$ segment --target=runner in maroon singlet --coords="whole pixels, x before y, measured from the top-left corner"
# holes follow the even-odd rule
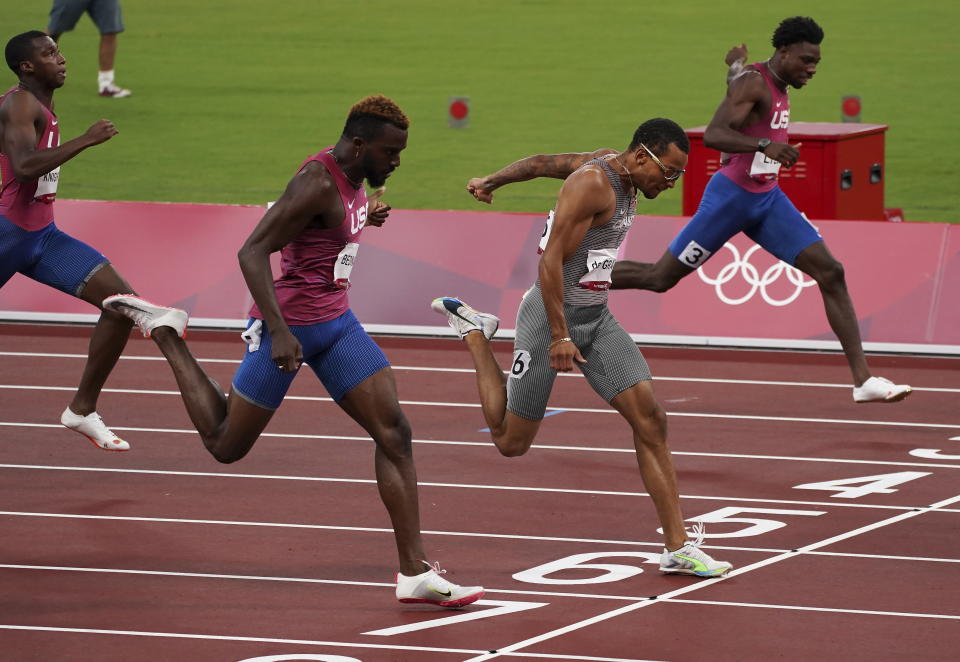
[[[150,332],[172,367],[190,416],[209,452],[220,462],[236,462],[248,453],[280,404],[302,363],[313,369],[337,404],[369,433],[375,444],[375,466],[379,492],[393,523],[400,567],[395,594],[401,602],[425,602],[447,607],[462,607],[482,597],[482,586],[459,586],[444,579],[438,565],[427,562],[420,531],[417,486],[410,426],[399,405],[394,376],[383,352],[363,329],[348,306],[347,292],[364,225],[382,226],[391,208],[376,198],[369,202],[362,181],[379,188],[400,162],[400,152],[406,147],[408,119],[392,100],[373,95],[353,105],[338,144],[308,158],[239,250],[240,266],[255,303],[244,337],[248,345],[228,396],[202,371],[185,344],[164,320],[185,312],[153,305],[133,296],[110,297],[103,305],[129,315],[146,333]],[[270,267],[270,254],[279,251],[282,258],[282,275],[274,281]]]
[[[6,62],[18,78],[18,84],[0,96],[0,273],[0,287],[18,273],[90,303],[100,309],[102,300],[109,295],[134,291],[100,252],[59,230],[54,221],[54,206],[61,166],[87,148],[107,141],[118,132],[109,120],[99,120],[80,136],[60,145],[59,120],[54,113],[53,94],[66,80],[66,61],[51,38],[40,31],[30,31],[11,37],[5,48]],[[88,357],[78,388],[70,404],[61,415],[61,424],[84,435],[102,449],[119,451],[129,449],[129,444],[116,436],[104,423],[96,411],[97,401],[104,384],[125,346],[132,324],[122,314],[103,310],[90,340]]]

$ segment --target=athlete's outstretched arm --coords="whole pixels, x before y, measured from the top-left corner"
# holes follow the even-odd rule
[[[617,153],[611,149],[600,149],[593,152],[557,154],[549,155],[534,155],[517,161],[485,177],[473,178],[468,182],[467,191],[479,201],[491,204],[494,190],[508,184],[525,181],[541,177],[564,179],[589,160],[606,154]]]
[[[42,134],[37,131],[38,123],[46,121],[39,101],[31,93],[8,94],[0,108],[0,150],[8,156],[15,177],[20,181],[31,181],[49,173],[87,148],[104,142],[118,132],[110,120],[99,120],[82,135],[59,146],[37,145]]]

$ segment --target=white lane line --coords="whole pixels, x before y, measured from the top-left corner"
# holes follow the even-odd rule
[[[87,359],[87,354],[67,353],[35,352],[18,352],[0,351],[0,356],[36,358]],[[164,356],[145,356],[121,355],[120,360],[143,361],[150,361],[167,362]],[[203,363],[218,363],[239,364],[241,360],[233,359],[197,358],[198,362]]]
[[[261,527],[268,528],[318,530],[394,534],[393,528],[345,526],[309,524],[174,518],[94,515],[63,513],[0,511],[0,516],[63,519],[92,520],[173,524]],[[547,542],[563,542],[653,547],[662,550],[663,542],[647,542],[530,535],[422,530],[424,535]],[[727,546],[702,545],[704,549],[717,549],[731,551],[744,551],[774,553],[780,553],[786,550],[775,549],[731,547]]]
[[[845,609],[839,608],[814,607],[794,605],[734,602],[680,599],[667,599],[663,602],[732,607],[742,607],[825,612],[835,613],[892,616],[956,620],[960,620],[960,615],[908,612],[900,612],[877,610]]]
[[[780,460],[787,461],[897,466],[960,469],[960,464],[941,464],[917,462],[891,461],[807,457],[680,451],[671,451],[671,455],[680,456],[759,460]],[[363,436],[281,433],[273,433],[263,432],[260,437],[346,441],[372,441],[371,437]],[[568,451],[635,454],[634,448],[613,448],[549,445],[534,444],[531,449],[558,451]],[[111,430],[125,432],[145,432],[196,435],[196,431],[191,429],[152,428],[111,426]],[[474,442],[451,440],[426,440],[414,439],[412,443],[427,445],[446,445],[490,448],[491,442]],[[60,424],[4,422],[0,421],[0,427],[13,427],[63,429]]]
[[[5,630],[81,634],[93,634],[119,636],[134,636],[158,638],[243,642],[355,648],[364,649],[397,650],[475,654],[483,651],[472,649],[461,649],[378,644],[366,644],[341,642],[220,635],[115,630],[80,628],[32,626],[0,624],[0,630]],[[522,655],[507,655],[513,657],[534,658],[550,660],[566,660],[588,662],[665,662],[660,660],[633,658],[615,658],[557,654],[546,655],[534,653],[526,653]]]
[[[688,377],[655,376],[654,381],[667,381],[701,383],[730,384],[817,388],[834,388],[851,389],[853,385],[846,383],[834,383],[737,379]],[[392,365],[394,371],[410,371],[475,374],[475,370],[470,368],[459,368]],[[0,356],[44,358],[59,358],[86,359],[86,354],[27,352],[8,352],[0,351]],[[960,388],[926,387],[913,386],[914,391],[953,393],[960,393]],[[163,356],[139,356],[123,355],[121,360],[146,361],[166,361]],[[228,359],[198,358],[199,363],[215,363],[239,365],[240,360]],[[583,375],[578,372],[558,373],[558,377],[584,379]]]
[[[943,508],[954,503],[960,502],[960,494],[938,502],[918,510],[900,514],[799,548],[795,551],[786,552],[731,571],[726,578],[706,580],[677,589],[651,599],[622,607],[503,647],[496,653],[482,654],[463,662],[482,662],[499,657],[501,652],[513,652],[616,617],[680,595],[690,593],[753,571],[795,557],[802,552],[812,551],[859,535],[874,530]]]
[[[273,638],[206,634],[155,632],[80,628],[32,626],[0,624],[0,629],[28,631],[132,636],[201,640],[303,645],[310,646],[326,646],[368,649],[458,653],[475,654],[482,651],[474,649],[462,649],[400,645],[372,644],[329,641]]]
[[[738,420],[755,420],[759,421],[865,425],[946,429],[960,429],[960,424],[898,421],[877,421],[857,419],[840,419],[728,414],[685,412],[668,412],[668,416]],[[476,403],[400,400],[400,404],[406,406],[418,406],[480,409],[481,405]],[[103,388],[103,393],[162,395],[180,396],[179,391],[163,390]],[[77,387],[0,384],[0,389],[74,392]],[[610,414],[619,414],[615,409],[607,408],[548,407],[546,411]],[[293,400],[323,402],[333,402],[332,398],[320,396],[297,396],[287,395],[284,400]]]
[[[346,586],[359,586],[379,588],[395,588],[395,582],[373,582],[278,576],[239,575],[216,573],[200,573],[177,571],[162,571],[138,569],[105,568],[16,564],[0,564],[0,569],[19,570],[150,576],[195,579],[210,579],[236,581],[249,581]],[[791,609],[848,613],[861,613],[959,619],[959,615],[947,615],[911,612],[899,612],[856,610],[821,607],[811,607],[776,604],[674,599],[664,599],[665,602],[747,607]],[[649,596],[629,596],[572,592],[503,589],[484,587],[485,592],[498,594],[535,596],[539,598],[563,598],[590,599],[635,602],[650,600]]]
[[[909,557],[897,555],[863,554],[856,554],[837,552],[811,551],[806,553],[807,555],[818,556],[860,557],[883,560],[938,562],[956,563],[960,563],[960,558],[953,559],[947,558],[917,557]],[[941,508],[936,511],[938,512],[955,513],[960,512],[960,510]]]
[[[0,564],[0,569],[113,574],[120,574],[198,579],[219,579],[235,581],[256,581],[286,583],[294,583],[391,588],[395,587],[395,582],[372,582],[274,576],[259,576],[148,570],[136,569],[102,568],[13,564]],[[646,596],[620,596],[616,595],[546,591],[495,589],[484,587],[487,593],[515,595],[528,595],[551,598],[580,598],[634,602],[642,599]]]
[[[189,477],[214,478],[254,479],[359,484],[376,484],[376,479],[319,477],[282,475],[138,469],[99,467],[61,466],[15,464],[0,464],[0,469],[17,469],[47,471],[65,471]],[[418,486],[423,487],[494,490],[527,492],[628,497],[650,497],[649,493],[642,492],[500,485],[417,481]],[[849,508],[892,510],[911,510],[920,506],[907,506],[780,499],[767,499],[746,497],[680,494],[680,498],[695,500],[728,501],[788,505],[804,505]],[[944,512],[960,512],[948,510]]]
[[[240,526],[340,531],[365,533],[394,534],[393,528],[385,528],[307,524],[171,518],[123,516],[93,515],[64,513],[0,511],[0,517],[34,517],[38,518],[143,522],[165,524],[193,524],[227,526]],[[653,542],[512,534],[423,530],[423,534],[442,536],[558,543],[585,543],[593,545],[610,545],[634,547],[651,547],[662,550],[662,541]],[[826,552],[810,551],[810,555],[825,555],[843,557],[926,562],[960,562],[960,559],[877,555],[860,553]],[[799,552],[784,549],[755,547],[745,547],[715,544],[703,544],[702,549],[742,552],[782,554]],[[938,512],[956,512],[938,508]]]
[[[114,568],[103,568],[64,566],[30,565],[22,564],[0,564],[0,568],[6,569],[109,574],[123,574],[143,576],[158,576],[184,578],[240,580],[249,581],[260,581],[354,586],[393,588],[396,584],[392,582],[371,582],[273,576],[239,575],[212,573],[203,573]],[[640,598],[622,598],[631,601]]]

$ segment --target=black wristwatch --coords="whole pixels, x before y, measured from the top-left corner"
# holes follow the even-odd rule
[[[770,138],[762,137],[764,138],[759,138],[757,148],[756,146],[756,151],[761,152],[765,152],[765,150],[772,142]]]

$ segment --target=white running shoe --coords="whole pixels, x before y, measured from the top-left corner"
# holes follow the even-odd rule
[[[439,562],[432,564],[422,561],[430,569],[421,574],[413,576],[406,576],[400,573],[396,574],[396,598],[403,603],[428,603],[449,608],[458,608],[473,603],[484,595],[484,587],[477,586],[463,587],[450,582],[440,576],[447,572],[439,568]]]
[[[909,385],[898,385],[885,378],[879,377],[871,377],[860,386],[853,388],[853,398],[856,403],[881,402],[898,402],[911,394],[912,390]]]
[[[660,571],[665,573],[694,575],[702,577],[719,577],[724,575],[732,569],[732,564],[722,561],[715,560],[700,549],[704,536],[704,527],[701,521],[694,524],[695,541],[688,541],[684,546],[672,552],[664,549],[660,561]]]
[[[151,332],[155,329],[162,326],[168,326],[174,329],[180,337],[185,337],[188,318],[187,312],[180,309],[153,304],[135,295],[129,294],[119,294],[105,298],[102,304],[104,309],[120,313],[133,320],[141,330],[145,337],[150,337]]]
[[[110,83],[99,87],[99,96],[110,98],[124,98],[129,97],[133,94],[131,90],[119,87],[113,83]]]
[[[68,406],[61,415],[61,424],[70,429],[76,431],[85,436],[93,443],[102,449],[113,451],[126,451],[130,449],[129,443],[121,439],[104,424],[101,417],[95,412],[84,416],[75,414]]]
[[[458,334],[462,340],[470,331],[481,331],[489,341],[498,329],[500,319],[493,315],[480,312],[474,309],[458,298],[452,297],[441,297],[433,300],[431,307],[434,311],[446,315],[448,323]]]

